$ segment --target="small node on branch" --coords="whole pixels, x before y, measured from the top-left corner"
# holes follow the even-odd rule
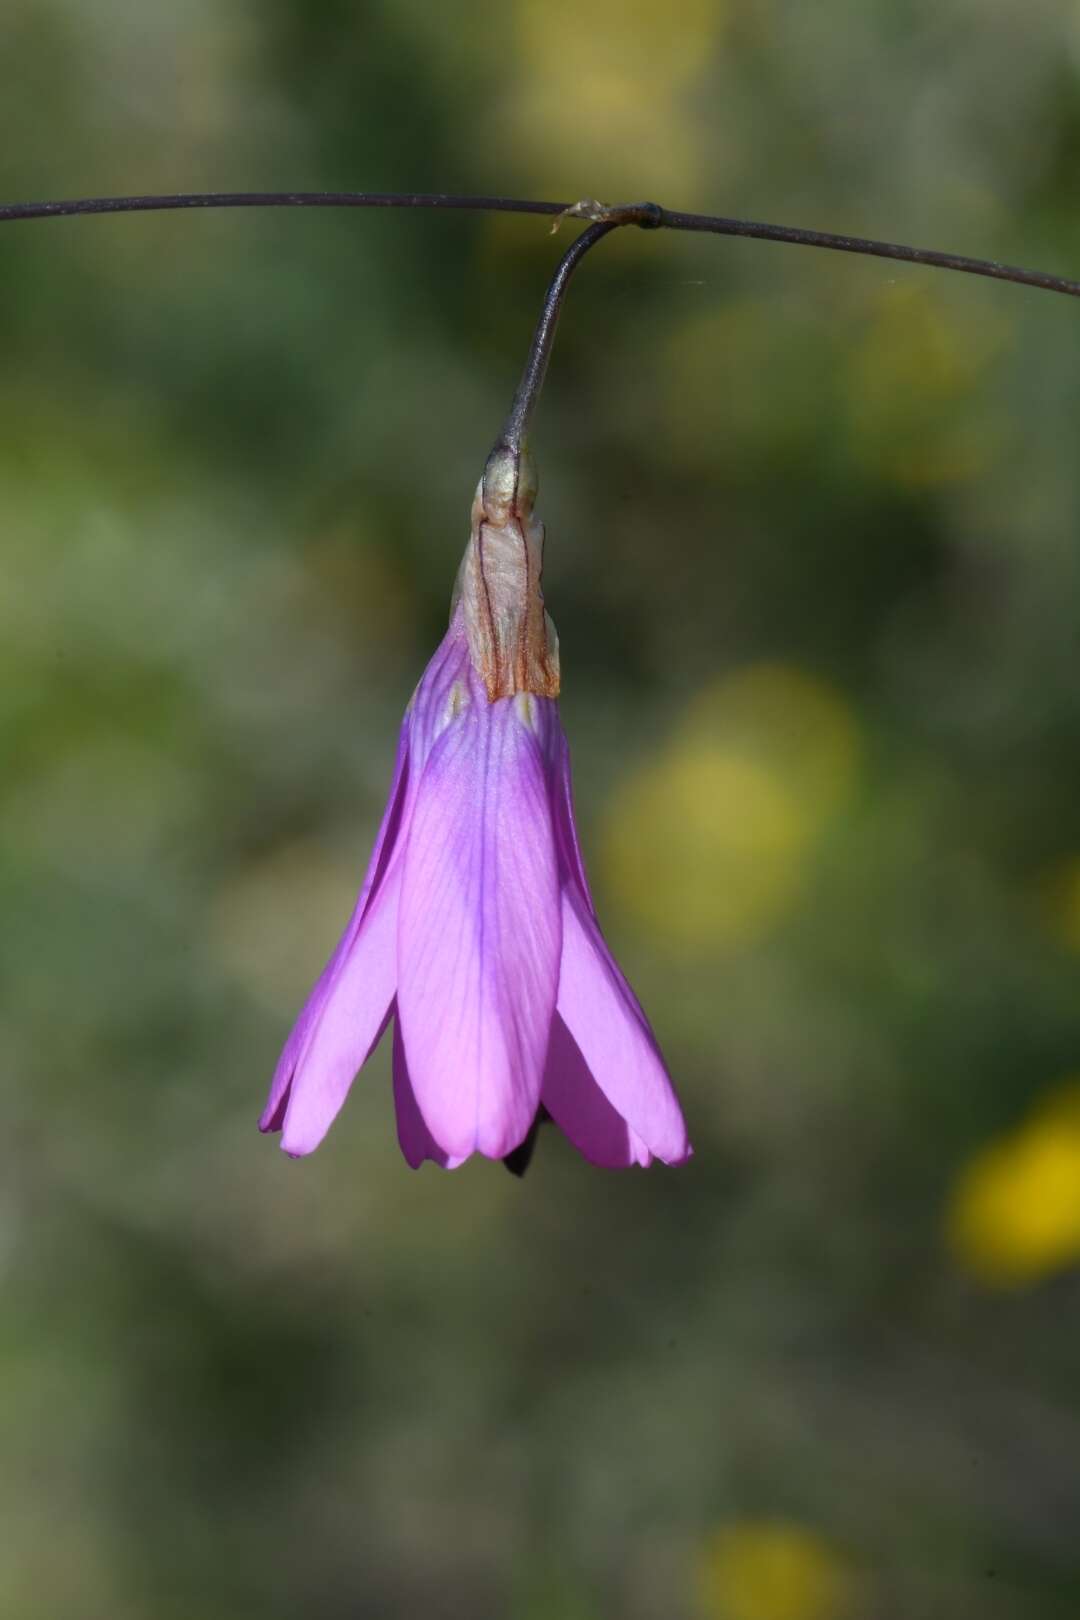
[[[587,197],[576,202],[560,212],[553,221],[550,233],[556,234],[564,218],[580,219],[590,223],[635,224],[644,229],[658,229],[665,223],[664,212],[661,206],[653,202],[630,203],[609,205]]]

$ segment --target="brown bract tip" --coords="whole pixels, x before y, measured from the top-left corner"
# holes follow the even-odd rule
[[[484,680],[490,701],[526,692],[549,698],[558,697],[560,685],[557,635],[544,609],[541,585],[544,525],[532,515],[538,480],[529,453],[498,445],[489,458],[472,505],[470,538],[458,575],[453,605],[461,604],[473,664]]]

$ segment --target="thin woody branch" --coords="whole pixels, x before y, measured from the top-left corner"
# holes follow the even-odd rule
[[[216,208],[271,207],[324,208],[382,208],[514,213],[585,218],[598,222],[631,223],[683,232],[759,239],[900,261],[995,279],[1080,298],[1080,281],[1047,272],[969,256],[874,239],[742,219],[666,210],[652,203],[610,206],[588,201],[575,203],[435,193],[290,192],[193,193],[94,198],[0,204],[0,222],[104,214]],[[644,216],[633,220],[621,216],[637,210]]]

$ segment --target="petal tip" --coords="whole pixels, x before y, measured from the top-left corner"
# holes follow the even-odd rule
[[[290,1121],[286,1119],[282,1134],[281,1148],[291,1158],[305,1157],[316,1150],[326,1133],[326,1129],[312,1129],[309,1124],[308,1129],[298,1129],[294,1122],[290,1129]]]

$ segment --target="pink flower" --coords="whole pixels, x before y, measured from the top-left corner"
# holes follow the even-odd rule
[[[400,1146],[411,1167],[428,1159],[451,1169],[475,1152],[515,1162],[545,1111],[589,1160],[608,1167],[682,1162],[691,1154],[681,1110],[648,1021],[603,939],[594,912],[574,822],[568,747],[558,714],[558,652],[540,593],[543,528],[531,515],[536,483],[524,458],[506,449],[494,452],[479,486],[449,628],[406,710],[387,808],[352,918],[307,1001],[279,1061],[259,1128],[282,1131],[282,1146],[293,1156],[314,1151],[332,1124],[358,1071],[393,1020],[393,1082]]]

